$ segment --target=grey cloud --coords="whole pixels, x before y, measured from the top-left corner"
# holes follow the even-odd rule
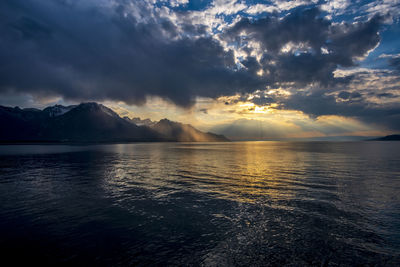
[[[313,116],[332,114],[361,117],[366,120],[376,121],[399,128],[394,119],[398,118],[399,107],[390,106],[382,108],[368,105],[359,95],[348,95],[347,99],[358,99],[358,101],[336,101],[335,97],[324,95],[328,91],[348,91],[345,87],[353,76],[338,78],[332,74],[340,66],[355,66],[357,57],[362,56],[379,43],[379,31],[383,17],[376,16],[365,22],[336,24],[322,18],[318,9],[298,9],[281,19],[274,15],[256,20],[242,19],[218,37],[232,43],[236,43],[243,51],[252,52],[249,41],[258,41],[264,53],[259,61],[253,56],[248,56],[241,60],[242,67],[237,67],[232,50],[226,50],[219,41],[205,34],[205,26],[191,25],[190,21],[185,21],[178,27],[171,21],[149,11],[145,5],[131,14],[129,1],[113,1],[114,6],[107,8],[85,5],[86,1],[72,2],[67,1],[1,0],[0,5],[0,94],[12,92],[48,96],[60,96],[68,100],[110,100],[123,101],[129,104],[142,104],[148,95],[155,95],[172,101],[181,107],[193,104],[196,96],[213,97],[251,93],[268,85],[272,88],[290,83],[293,93],[289,99],[271,96],[252,99],[257,104],[278,103],[280,108],[301,110]],[[281,47],[290,42],[306,46],[281,54]],[[296,90],[311,84],[318,84],[319,90],[304,93]],[[262,68],[265,74],[262,78],[256,74]],[[342,100],[347,98],[342,93]],[[393,61],[393,66],[399,65]]]
[[[273,103],[277,102],[276,101],[273,97],[261,96],[259,97],[255,97],[250,101],[253,103],[257,105],[263,106],[261,105],[267,105]]]
[[[383,20],[381,16],[376,16],[365,22],[334,24],[322,17],[318,8],[298,9],[282,19],[277,16],[270,16],[262,19],[254,20],[243,18],[233,26],[225,32],[224,36],[229,40],[236,43],[245,50],[251,50],[247,45],[250,40],[257,41],[263,49],[263,58],[260,63],[265,71],[270,84],[279,84],[283,82],[295,82],[302,86],[309,83],[317,82],[326,86],[338,83],[346,83],[350,77],[346,79],[334,77],[333,72],[340,66],[350,67],[356,65],[355,59],[364,55],[378,44],[380,40],[378,32]],[[304,46],[282,54],[281,49],[290,44]]]
[[[365,55],[379,44],[380,40],[379,33],[384,18],[378,14],[367,21],[354,23],[343,23],[335,24],[321,17],[320,11],[316,8],[310,9],[298,9],[285,17],[271,16],[262,19],[254,20],[243,18],[224,33],[225,38],[234,43],[250,54],[253,49],[248,45],[250,41],[257,41],[262,47],[262,58],[259,62],[270,87],[282,87],[292,92],[289,97],[275,96],[271,95],[268,99],[255,98],[251,101],[258,105],[276,103],[280,109],[286,109],[299,110],[313,117],[325,115],[338,115],[357,118],[363,121],[380,125],[392,129],[400,129],[399,120],[400,108],[399,104],[388,104],[382,105],[370,102],[358,91],[346,91],[349,86],[360,85],[361,76],[354,74],[346,76],[334,77],[334,71],[339,67],[353,67],[357,65],[357,60]],[[258,66],[253,62],[250,66],[246,61],[245,67],[251,70]],[[281,50],[288,44],[292,44],[292,49],[288,51]],[[362,79],[363,85],[367,85],[368,81]],[[396,62],[392,60],[392,66],[397,67]],[[373,89],[367,88],[367,93]],[[385,97],[390,95],[381,95]]]
[[[380,15],[376,15],[366,22],[358,22],[353,24],[345,23],[336,25],[332,25],[327,45],[328,48],[331,53],[331,57],[334,62],[342,66],[349,67],[356,65],[354,59],[358,57],[361,57],[378,45],[380,41],[379,30],[384,21],[384,17]]]
[[[379,98],[395,98],[399,97],[391,93],[380,93],[376,94],[371,94]]]
[[[250,39],[259,40],[268,52],[260,62],[250,56],[242,60],[243,68],[237,68],[232,51],[225,51],[219,42],[210,37],[190,37],[177,38],[178,30],[172,22],[165,18],[161,19],[150,13],[145,22],[139,22],[139,18],[129,15],[128,5],[121,1],[116,7],[104,9],[75,4],[69,4],[64,1],[40,1],[3,0],[0,4],[2,20],[0,27],[1,40],[0,45],[0,56],[2,64],[0,71],[0,91],[13,91],[47,95],[59,95],[67,99],[78,100],[117,100],[132,104],[142,104],[148,95],[155,95],[168,99],[181,106],[187,106],[192,104],[196,96],[213,97],[250,92],[264,88],[267,84],[271,85],[294,81],[300,86],[317,81],[323,84],[336,83],[342,79],[335,79],[332,74],[339,63],[334,56],[321,54],[320,49],[323,46],[331,47],[332,53],[340,49],[348,49],[348,59],[359,55],[377,43],[376,32],[379,22],[377,18],[361,24],[334,27],[327,21],[319,17],[318,9],[297,10],[281,20],[273,16],[255,21],[243,19],[230,29],[226,37],[235,38],[244,30]],[[290,53],[283,55],[278,53],[281,46],[290,41],[306,43],[312,47],[313,52],[297,55]],[[354,39],[357,43],[356,37],[364,42],[353,49],[347,48],[342,42]],[[259,77],[256,73],[261,67],[268,73],[267,77]],[[193,27],[186,23],[188,30],[196,32],[199,26]],[[147,12],[145,6],[141,11],[141,17]]]
[[[338,95],[339,98],[344,99],[349,99],[351,95],[351,93],[346,91],[341,91]]]
[[[338,98],[340,98],[346,100],[353,99],[357,99],[362,97],[360,93],[358,92],[354,92],[342,91],[338,94]]]
[[[0,25],[0,57],[1,61],[0,76],[0,90],[23,92],[35,94],[47,94],[60,95],[67,99],[84,100],[117,100],[132,104],[142,104],[148,95],[155,95],[168,99],[181,106],[187,106],[192,104],[196,96],[214,97],[233,94],[237,92],[249,92],[261,87],[262,80],[244,69],[236,69],[232,51],[225,51],[219,43],[210,37],[172,39],[168,38],[176,35],[175,26],[165,18],[160,25],[150,18],[145,22],[139,22],[125,10],[125,6],[121,5],[111,10],[104,10],[97,8],[84,8],[79,6],[62,4],[58,1],[31,1],[5,0],[0,3],[0,15],[3,19]]]
[[[324,19],[318,18],[319,11],[316,7],[311,9],[299,9],[290,14],[282,20],[277,16],[271,16],[256,20],[251,20],[247,18],[243,18],[226,32],[227,36],[239,39],[239,35],[244,32],[246,33],[248,38],[260,41],[263,47],[274,54],[278,53],[282,46],[291,41],[296,42],[306,42],[316,50],[317,50],[325,43],[330,23]]]
[[[392,104],[383,106],[366,102],[362,100],[345,102],[336,101],[336,98],[332,95],[327,95],[321,92],[309,94],[300,92],[290,96],[289,98],[282,101],[281,108],[289,109],[300,110],[312,117],[316,117],[324,115],[336,115],[356,118],[368,123],[373,123],[377,125],[383,126],[393,130],[400,130],[400,105],[396,104]],[[351,98],[351,92],[348,97]]]
[[[254,75],[260,70],[261,66],[260,64],[255,57],[252,57],[250,56],[245,59],[241,61],[241,63],[248,71]]]

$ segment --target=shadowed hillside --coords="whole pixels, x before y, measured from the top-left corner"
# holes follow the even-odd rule
[[[17,107],[13,108],[0,106],[0,122],[3,126],[0,132],[0,142],[119,142],[142,141],[184,141],[188,142],[205,141],[228,141],[224,136],[217,135],[210,133],[204,133],[196,129],[192,126],[170,121],[165,119],[157,123],[146,125],[144,124],[136,125],[134,120],[122,118],[112,110],[103,105],[95,103],[83,103],[79,105],[66,107],[59,105],[48,107],[43,110],[33,109],[21,109]]]

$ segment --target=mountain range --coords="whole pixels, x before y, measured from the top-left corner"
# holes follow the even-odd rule
[[[148,119],[144,120],[137,118],[131,119],[127,117],[122,118],[111,109],[101,104],[90,102],[77,105],[66,106],[58,105],[48,107],[42,110],[33,108],[5,107],[0,105],[0,142],[117,142],[171,141],[182,142],[194,142],[199,141],[204,142],[229,141],[225,136],[211,133],[205,133],[198,130],[190,125],[172,121],[165,119],[155,122]]]
[[[370,139],[370,141],[400,141],[400,135],[398,134],[393,134],[395,135],[390,135],[386,136],[373,139]]]

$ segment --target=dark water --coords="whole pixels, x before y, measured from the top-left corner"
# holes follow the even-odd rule
[[[14,264],[33,263],[59,265],[113,266],[117,265],[226,266],[296,266],[313,265],[317,266],[364,265],[394,266],[400,264],[400,142],[307,142],[303,143],[277,142],[244,142],[203,144],[163,143],[86,146],[0,146],[0,261],[13,260]]]

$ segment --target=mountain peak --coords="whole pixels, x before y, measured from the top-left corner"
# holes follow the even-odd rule
[[[149,127],[154,125],[158,122],[155,122],[149,119],[145,119],[143,120],[138,117],[130,118],[126,116],[122,118],[131,123],[133,123],[138,126],[147,126]]]
[[[212,133],[205,133],[198,130],[189,124],[183,124],[179,122],[171,121],[165,118],[164,118],[150,128],[164,136],[165,140],[169,140],[174,141],[172,140],[183,142],[199,142],[222,141],[229,141],[227,138],[221,135],[217,135]]]
[[[91,112],[102,112],[110,116],[120,118],[118,114],[116,113],[111,109],[101,104],[94,102],[86,102],[79,104],[76,108],[77,110],[81,110]]]
[[[0,133],[0,141],[6,142],[15,141],[24,141],[28,142],[32,141],[79,142],[109,142],[154,141],[184,141],[188,142],[201,141],[228,141],[225,137],[199,131],[190,125],[163,119],[157,123],[148,119],[142,120],[139,118],[122,118],[111,109],[101,104],[93,102],[89,102],[71,106],[55,105],[33,112],[27,109],[0,107],[0,123],[10,126]]]
[[[72,109],[76,107],[76,105],[66,106],[61,105],[57,104],[56,105],[48,107],[42,110],[50,117],[55,117],[60,116],[66,113]]]

